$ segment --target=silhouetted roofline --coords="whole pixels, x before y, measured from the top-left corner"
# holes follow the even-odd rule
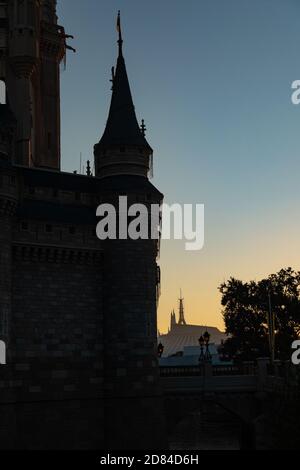
[[[152,153],[152,149],[148,143],[139,125],[137,120],[131,92],[122,48],[123,44],[123,40],[121,31],[120,16],[118,16],[118,20],[119,38],[118,42],[119,52],[116,69],[113,73],[112,83],[113,83],[111,103],[106,127],[103,135],[96,147],[105,148],[113,146],[133,146],[146,148]]]
[[[134,175],[121,175],[109,176],[102,178],[88,176],[37,168],[31,168],[15,165],[14,168],[23,175],[25,185],[32,187],[47,187],[55,189],[59,189],[69,191],[76,191],[90,193],[127,192],[133,194],[143,194],[147,193],[155,195],[162,199],[163,195],[155,187],[146,177]]]

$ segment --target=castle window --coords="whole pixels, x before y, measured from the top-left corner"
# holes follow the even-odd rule
[[[28,231],[29,227],[27,222],[22,222],[21,226],[21,230],[24,231]]]
[[[76,231],[75,227],[69,227],[69,231],[70,235],[75,235]]]
[[[51,233],[53,232],[53,228],[52,225],[47,224],[45,227],[46,234],[47,233]]]
[[[127,150],[126,149],[125,147],[120,147],[120,152],[123,153]]]
[[[15,176],[11,176],[10,179],[10,184],[13,186],[17,185],[16,184],[16,177]]]

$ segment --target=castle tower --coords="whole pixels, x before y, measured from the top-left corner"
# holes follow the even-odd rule
[[[121,236],[116,240],[104,240],[104,298],[103,302],[104,316],[104,359],[105,379],[107,447],[117,449],[153,449],[164,448],[165,444],[164,435],[162,398],[159,383],[159,374],[157,352],[157,299],[159,272],[156,261],[159,247],[158,240],[146,239],[131,240]],[[139,202],[145,204],[149,209],[151,204],[160,204],[164,196],[148,181],[149,161],[152,150],[137,123],[122,50],[123,43],[121,30],[120,17],[118,17],[119,41],[119,51],[117,67],[114,74],[112,99],[106,128],[103,136],[95,148],[95,159],[96,175],[100,178],[101,200],[114,205],[119,214],[119,196],[127,196],[128,207]],[[124,427],[124,422],[128,423],[129,428]]]
[[[171,313],[170,331],[172,331],[177,324],[175,311],[173,310]]]
[[[5,83],[7,100],[17,120],[15,162],[23,166],[42,167],[56,170],[60,170],[60,75],[59,66],[66,53],[66,36],[63,28],[57,25],[56,8],[56,0],[8,0],[1,3],[0,8],[1,21],[0,26],[0,79]]]
[[[100,141],[95,147],[95,162],[96,176],[102,177],[114,175],[135,175],[147,177],[149,171],[151,166],[151,160],[153,152],[145,137],[145,127],[140,128],[136,116],[127,74],[125,62],[123,55],[123,41],[119,16],[118,21],[119,38],[118,43],[119,52],[116,69],[112,68],[112,96],[110,109],[105,131]]]
[[[178,325],[186,325],[185,315],[184,310],[184,300],[182,296],[182,292],[180,293],[179,306],[179,320]]]

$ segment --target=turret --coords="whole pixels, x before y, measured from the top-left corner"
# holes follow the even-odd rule
[[[37,114],[43,117],[36,122],[36,148],[34,165],[40,167],[48,168],[59,171],[61,163],[61,133],[60,110],[60,65],[65,57],[67,48],[66,39],[73,36],[66,35],[63,27],[57,24],[56,5],[56,0],[43,0],[42,5],[42,13],[40,47],[41,67],[39,79],[40,95],[36,101],[36,106]]]
[[[67,36],[63,28],[57,24],[56,5],[56,0],[12,0],[0,4],[0,78],[6,85],[8,101],[17,121],[15,140],[15,163],[25,166],[50,168],[56,170],[60,170],[60,73],[59,66],[65,56]]]
[[[36,70],[39,58],[40,11],[40,0],[11,0],[8,3],[6,32],[8,40],[8,48],[3,59],[5,71],[2,79],[6,81],[8,99],[17,120],[16,147],[16,161],[21,164],[29,166],[33,151],[32,106],[33,101],[32,97],[33,93],[32,81],[33,75]]]
[[[9,39],[10,61],[18,77],[30,77],[32,74],[37,63],[39,56],[38,43],[40,28],[40,0],[12,0],[9,4]]]
[[[158,249],[158,240],[140,238],[136,239],[120,235],[119,239],[107,239],[103,241],[103,268],[104,350],[104,363],[105,389],[109,398],[106,405],[106,412],[109,417],[109,425],[106,438],[108,447],[117,449],[122,448],[144,449],[149,448],[164,448],[164,437],[163,414],[159,376],[157,350],[157,298],[159,273],[156,261]],[[151,204],[160,204],[164,196],[147,180],[152,150],[137,122],[122,52],[122,40],[120,18],[118,16],[119,42],[119,54],[116,72],[113,79],[113,93],[109,116],[103,137],[95,148],[96,176],[100,177],[99,186],[99,199],[114,206],[119,211],[119,196],[127,197],[128,207],[140,200],[150,208]],[[122,426],[123,421],[130,422],[130,433]],[[124,229],[128,229],[128,221]]]
[[[57,24],[57,16],[56,12],[57,0],[42,0],[42,18],[44,22],[50,23]]]
[[[177,324],[176,319],[176,315],[174,309],[171,313],[170,331],[172,331]]]
[[[147,177],[151,166],[151,160],[153,152],[145,137],[145,126],[140,127],[137,120],[128,79],[125,62],[123,55],[123,41],[121,28],[120,15],[118,18],[118,26],[119,34],[118,47],[119,51],[116,69],[113,68],[112,79],[112,96],[108,119],[104,133],[100,141],[94,149],[96,176],[101,177],[116,175],[135,175]]]

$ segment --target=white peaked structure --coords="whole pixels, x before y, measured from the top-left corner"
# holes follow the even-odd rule
[[[159,334],[158,343],[162,343],[164,350],[163,357],[167,357],[183,353],[186,348],[199,348],[199,338],[207,331],[210,335],[210,343],[216,346],[220,345],[227,337],[225,333],[220,331],[217,327],[198,325],[193,325],[187,324],[185,317],[183,299],[181,294],[179,301],[179,321],[176,320],[176,315],[174,309],[171,313],[170,328],[167,334]]]

